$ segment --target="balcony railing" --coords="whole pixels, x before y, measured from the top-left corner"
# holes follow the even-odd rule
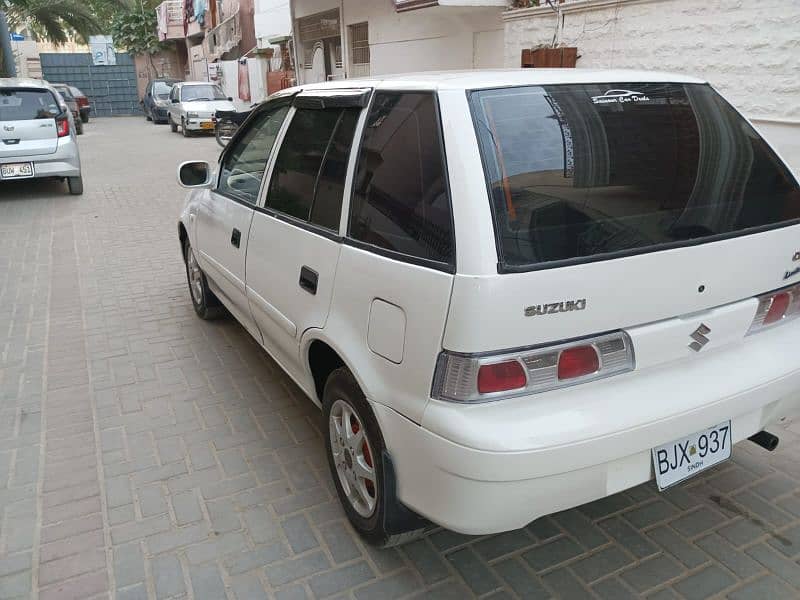
[[[239,13],[238,9],[232,14],[226,18],[216,27],[207,32],[204,40],[205,52],[206,57],[210,60],[221,58],[222,55],[236,47],[242,39],[242,34],[240,24]]]

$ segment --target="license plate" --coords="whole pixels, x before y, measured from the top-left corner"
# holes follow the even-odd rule
[[[4,179],[19,178],[32,177],[34,173],[33,168],[33,163],[12,163],[0,165],[0,176]]]
[[[213,129],[215,125],[213,122],[202,122],[201,124],[201,128],[204,129]]]
[[[683,438],[652,449],[652,455],[658,489],[663,490],[684,480],[729,458],[731,454],[731,429],[730,420]]]

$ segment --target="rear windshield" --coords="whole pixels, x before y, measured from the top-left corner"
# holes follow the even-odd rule
[[[0,121],[11,121],[53,118],[59,114],[61,110],[53,94],[47,90],[25,90],[3,89],[0,92]]]
[[[791,222],[800,218],[800,193],[796,180],[755,131],[710,86],[695,84],[649,83],[532,86],[478,91],[469,95],[491,197],[501,268],[518,271],[557,261],[596,259],[707,240]]]
[[[69,88],[65,86],[63,87],[60,86],[56,87],[57,90],[62,96],[65,100],[75,100],[74,96]]]

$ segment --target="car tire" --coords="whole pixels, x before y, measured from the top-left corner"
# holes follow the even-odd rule
[[[81,121],[84,123],[88,123],[89,121],[89,114],[87,113],[82,113],[81,116]]]
[[[184,118],[181,121],[181,130],[184,137],[191,137],[191,132],[187,129]]]
[[[79,119],[78,119],[75,124],[76,128],[76,134],[81,136],[84,132],[83,126],[83,122]]]
[[[84,190],[82,176],[75,177],[68,177],[67,180],[69,192],[72,195],[82,195]]]
[[[172,119],[171,115],[168,116],[168,121],[170,128],[171,132],[176,133],[177,131],[177,126]]]
[[[194,252],[188,240],[184,243],[184,260],[190,295],[195,312],[201,319],[208,320],[218,318],[224,314],[224,308],[222,304],[216,296],[210,289],[205,275],[194,257]]]
[[[369,544],[382,548],[404,544],[418,538],[426,531],[425,527],[418,527],[418,520],[410,530],[389,533],[386,528],[386,512],[388,504],[398,502],[396,498],[386,498],[386,491],[395,487],[384,485],[384,456],[385,445],[378,423],[364,394],[348,368],[342,367],[333,371],[327,379],[323,394],[324,433],[328,463],[340,501],[352,526]],[[362,478],[364,486],[360,485],[357,465],[372,472],[373,479]],[[370,497],[373,504],[370,508]]]
[[[145,115],[146,121],[152,121],[154,120],[150,115],[145,112]]]

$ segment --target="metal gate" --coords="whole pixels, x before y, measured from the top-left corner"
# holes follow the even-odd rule
[[[66,83],[76,86],[89,97],[92,107],[92,116],[113,116],[141,114],[137,88],[137,78],[133,58],[127,53],[116,53],[116,65],[94,65],[90,53],[42,53],[40,57],[43,78],[52,83]]]

